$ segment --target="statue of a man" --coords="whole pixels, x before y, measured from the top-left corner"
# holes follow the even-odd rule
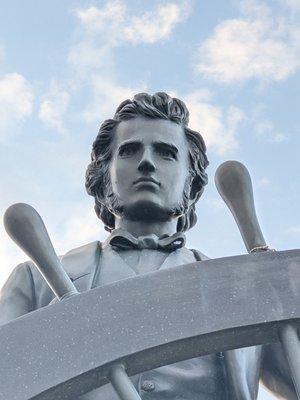
[[[204,141],[200,134],[188,128],[189,113],[183,102],[164,93],[148,94],[142,93],[135,96],[133,100],[126,100],[117,108],[114,118],[103,123],[93,145],[92,158],[86,174],[86,186],[88,193],[95,197],[95,210],[110,235],[104,243],[94,242],[68,252],[62,259],[63,265],[79,291],[164,268],[168,268],[205,259],[203,253],[185,248],[184,232],[196,224],[195,204],[200,197],[207,182],[206,168],[208,164]],[[288,399],[297,399],[286,362],[278,346],[273,345],[264,349],[257,347],[236,350],[200,357],[166,366],[134,376],[132,380],[142,399],[215,400],[256,400],[258,385],[261,370],[265,382],[270,389]],[[54,295],[30,261],[16,267],[2,291],[0,302],[0,324],[5,323],[19,316],[49,304]],[[103,399],[108,400],[119,399],[109,384],[80,397],[85,400]]]

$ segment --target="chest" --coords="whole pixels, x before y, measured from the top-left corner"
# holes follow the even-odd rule
[[[143,250],[138,250],[124,251],[118,252],[118,254],[124,263],[134,270],[137,276],[138,275],[158,270],[163,264],[169,255],[170,254],[165,252],[154,250],[145,249]]]
[[[171,268],[176,266],[196,262],[193,252],[185,248],[182,248],[170,253],[147,249],[118,252],[109,247],[103,250],[101,253],[94,277],[92,287],[105,285],[119,280],[128,278],[162,269]]]

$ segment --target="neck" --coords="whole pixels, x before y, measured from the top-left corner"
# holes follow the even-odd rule
[[[136,237],[143,236],[154,234],[159,237],[165,234],[172,235],[176,233],[177,219],[173,219],[170,221],[134,221],[122,218],[116,217],[115,223],[117,228],[123,229],[127,231]]]

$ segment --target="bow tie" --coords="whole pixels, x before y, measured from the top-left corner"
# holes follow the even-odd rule
[[[171,252],[184,246],[185,244],[185,235],[182,233],[177,233],[171,236],[165,235],[159,238],[154,234],[146,236],[141,236],[137,238],[132,235],[128,232],[121,229],[115,229],[111,236],[108,238],[107,243],[116,248],[120,250],[147,249],[159,250],[169,252]]]

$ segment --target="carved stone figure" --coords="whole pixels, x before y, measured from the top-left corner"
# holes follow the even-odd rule
[[[110,234],[104,243],[94,242],[72,250],[62,257],[62,264],[79,291],[85,291],[97,286],[157,270],[206,259],[202,252],[185,248],[184,232],[193,227],[196,222],[195,204],[199,199],[207,182],[206,168],[208,164],[205,145],[201,135],[188,128],[189,113],[184,103],[163,93],[152,95],[142,93],[136,95],[133,100],[126,100],[117,108],[114,118],[103,123],[93,145],[92,158],[86,174],[86,191],[95,198],[95,211]],[[272,391],[290,399],[297,399],[291,379],[288,366],[278,345],[246,348],[200,357],[163,367],[134,376],[132,380],[142,399],[221,400],[256,400],[259,377]],[[3,324],[19,316],[49,304],[54,296],[32,263],[26,262],[15,269],[2,290],[0,302],[0,323]],[[111,400],[119,398],[109,384],[80,397],[84,400],[106,399]]]

